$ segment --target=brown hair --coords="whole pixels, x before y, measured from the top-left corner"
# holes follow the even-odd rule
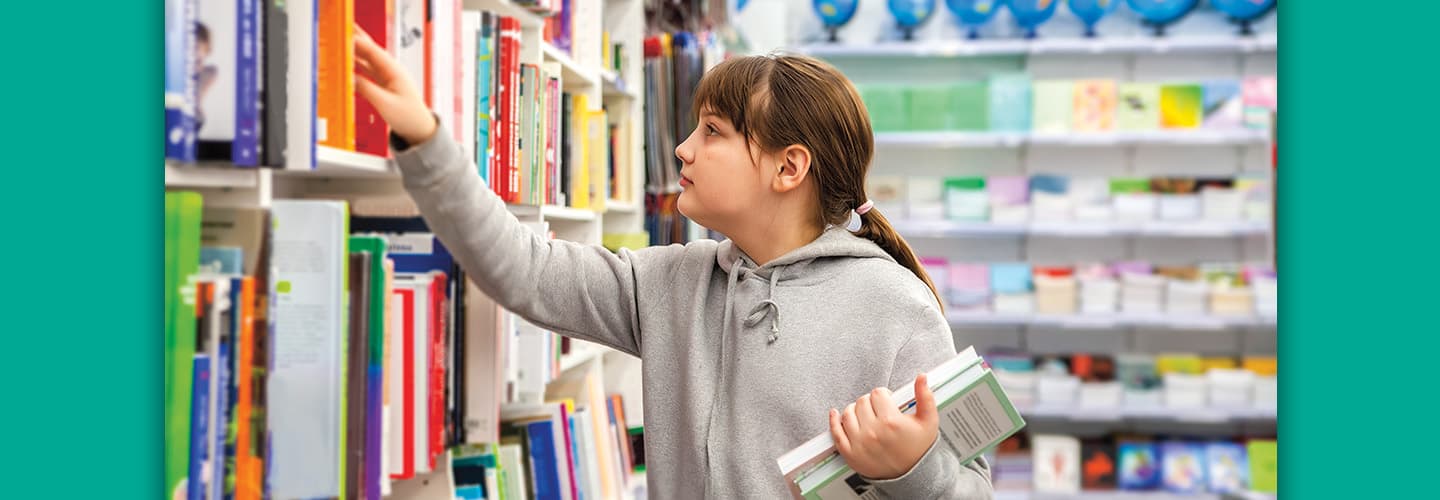
[[[853,210],[869,199],[865,191],[865,180],[874,152],[874,139],[868,113],[855,88],[845,76],[828,64],[810,57],[790,55],[732,57],[704,74],[694,95],[694,115],[706,109],[730,121],[739,133],[765,151],[776,151],[793,144],[804,145],[811,153],[810,176],[818,187],[818,219],[825,225],[846,225]],[[911,248],[878,210],[873,208],[861,217],[861,227],[854,234],[871,240],[930,287],[943,313],[944,302]]]

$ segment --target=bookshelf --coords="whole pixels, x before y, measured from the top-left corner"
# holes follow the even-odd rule
[[[1107,491],[1089,491],[1071,494],[1022,492],[999,490],[995,492],[994,500],[1274,500],[1278,495],[1262,493],[1228,494],[1216,494],[1200,493],[1190,494],[1155,492]]]
[[[948,311],[947,318],[953,326],[1010,325],[1047,326],[1069,329],[1107,329],[1137,327],[1152,327],[1169,329],[1208,330],[1227,328],[1275,326],[1277,322],[1275,317],[1262,315],[1236,316],[1180,314],[1166,313],[1140,314],[1044,314],[1040,313],[1024,314],[1015,314],[984,312]]]
[[[1108,222],[1064,222],[999,223],[940,220],[901,220],[891,221],[897,231],[907,238],[958,238],[991,237],[1051,236],[1060,237],[1109,237],[1132,236],[1193,238],[1223,238],[1265,236],[1269,234],[1269,225],[1261,222],[1239,221],[1195,221],[1128,223],[1112,221]]]
[[[626,182],[613,192],[603,191],[590,209],[546,203],[507,204],[505,208],[523,223],[547,226],[555,238],[598,245],[606,234],[644,231],[643,189],[644,177],[643,89],[625,83],[643,81],[644,4],[633,0],[572,0],[571,5],[585,4],[591,15],[574,17],[575,28],[588,35],[575,37],[569,51],[545,41],[546,17],[510,0],[455,0],[456,12],[487,11],[519,19],[519,63],[538,65],[556,63],[560,90],[588,97],[588,111],[606,110],[607,125],[630,128],[612,141],[615,177]],[[313,168],[288,168],[278,165],[242,168],[226,162],[187,164],[167,160],[163,169],[166,191],[200,192],[205,208],[269,209],[276,201],[296,199],[345,200],[400,200],[392,206],[404,207],[410,203],[394,161],[382,157],[317,144]],[[618,423],[621,431],[644,424],[638,359],[608,348],[571,339],[572,351],[557,358],[553,382],[580,378],[603,384],[603,394],[623,394],[625,421]],[[448,448],[433,472],[393,482],[393,491],[385,497],[396,500],[456,499]],[[633,498],[644,493],[643,473],[635,474],[626,469],[615,491],[619,498]],[[544,397],[580,397],[551,385]],[[602,31],[608,33],[609,50],[600,46]],[[610,61],[601,56],[603,52],[615,52]],[[608,491],[596,497],[614,498]],[[304,9],[301,4],[281,8]]]
[[[875,134],[876,145],[882,147],[980,148],[1057,147],[1069,146],[1101,148],[1127,146],[1240,146],[1263,145],[1269,141],[1268,132],[1259,130],[1168,130],[1121,132],[1080,132],[1068,133],[1038,132],[1030,133],[978,131],[912,132],[880,132]]]
[[[1264,33],[1251,37],[1219,36],[1183,36],[1160,39],[1138,36],[1086,38],[1045,38],[1033,40],[1015,39],[986,39],[970,41],[939,41],[915,43],[885,42],[869,44],[810,44],[797,48],[799,52],[823,58],[900,58],[933,57],[948,58],[965,57],[1043,55],[1098,56],[1129,55],[1212,54],[1242,54],[1276,52],[1278,48],[1278,37],[1273,33]]]

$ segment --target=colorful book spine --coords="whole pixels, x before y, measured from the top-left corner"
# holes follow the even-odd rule
[[[165,197],[165,226],[166,236],[164,253],[165,269],[165,322],[166,326],[165,359],[166,491],[174,496],[186,485],[185,480],[192,455],[193,387],[196,349],[195,322],[196,308],[190,282],[191,277],[198,269],[199,259],[202,203],[201,194],[190,192],[166,192]]]
[[[495,34],[492,25],[494,17],[489,11],[481,13],[481,21],[477,38],[476,57],[476,114],[474,118],[476,125],[476,163],[482,182],[488,185],[491,177],[491,169],[490,126],[493,113],[491,109],[491,97],[493,86],[494,53],[493,48]]]
[[[377,156],[388,156],[389,152],[388,140],[389,130],[387,125],[374,107],[362,96],[356,93],[354,97],[355,151]],[[391,35],[390,28],[394,22],[393,2],[389,0],[355,0],[354,14],[357,28],[364,31],[380,46],[393,54],[395,50],[390,41]]]
[[[189,461],[187,485],[187,499],[192,500],[205,500],[207,491],[203,480],[206,461],[208,427],[209,389],[211,374],[211,362],[208,355],[198,354],[193,359],[192,368],[193,372],[192,403],[189,442]]]
[[[354,57],[353,48],[354,4],[348,0],[319,0],[317,50],[318,61],[317,74],[317,106],[316,139],[318,144],[352,152],[355,148],[354,126],[355,110],[353,76]]]
[[[261,21],[261,11],[258,7],[258,0],[239,0],[238,4],[239,14],[238,19],[239,33],[236,51],[237,70],[236,95],[235,138],[232,153],[232,161],[239,166],[257,166],[259,161],[260,131],[260,79],[259,75],[260,65],[258,50],[259,25]]]
[[[198,0],[165,0],[165,155],[167,159],[185,162],[196,161],[196,123],[194,113],[198,97],[193,65],[195,60],[195,28],[198,17]]]

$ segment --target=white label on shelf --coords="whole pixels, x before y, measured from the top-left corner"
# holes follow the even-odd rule
[[[393,235],[388,235],[387,238],[389,242],[388,249],[389,253],[396,254],[424,254],[426,255],[434,253],[434,236],[430,233],[409,233],[411,234]]]

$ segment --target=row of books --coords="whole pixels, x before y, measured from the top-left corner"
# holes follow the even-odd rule
[[[1022,433],[1008,438],[989,455],[993,481],[996,491],[1032,491],[1040,493],[1071,494],[1087,491],[1165,491],[1179,494],[1212,493],[1219,494],[1278,493],[1278,441],[1271,438],[1198,439],[1181,436],[1163,436],[1124,434],[1082,438],[1067,435]]]
[[[385,200],[279,199],[266,208],[205,208],[200,193],[166,192],[165,289],[165,409],[166,489],[178,498],[382,498],[404,481],[435,471],[447,450],[462,444],[506,444],[501,408],[516,422],[530,418],[525,408],[581,415],[579,422],[595,423],[584,450],[566,454],[568,467],[593,467],[604,475],[595,496],[624,487],[624,460],[612,459],[625,440],[606,429],[624,427],[623,401],[605,395],[592,373],[567,379],[559,364],[570,344],[499,307],[469,281],[412,207]],[[576,443],[573,434],[556,433],[555,442]],[[537,234],[550,233],[544,223],[532,223]]]
[[[1120,222],[1141,223],[1155,221],[1269,222],[1272,214],[1272,191],[1270,178],[1257,174],[1228,177],[1125,177],[1071,176],[1045,174],[1032,176],[1010,175],[937,177],[933,176],[871,176],[867,181],[867,191],[884,214],[898,220],[931,221],[935,220],[986,221],[1002,224],[1015,224],[1031,222]]]
[[[388,128],[373,107],[355,92],[355,57],[352,39],[357,29],[366,33],[394,56],[422,89],[424,98],[494,190],[509,203],[560,205],[603,210],[605,199],[633,200],[629,148],[614,147],[617,141],[628,144],[629,124],[611,123],[601,103],[562,90],[560,63],[521,60],[520,20],[477,10],[463,10],[461,0],[327,0],[316,2],[262,4],[254,0],[243,0],[201,5],[197,0],[167,0],[166,20],[166,159],[186,164],[195,161],[307,170],[316,168],[317,145],[380,157],[389,156]],[[568,50],[599,67],[601,54],[598,24],[599,0],[566,1],[549,23],[595,31],[593,43],[575,45]]]
[[[1150,354],[1130,353],[1115,355],[1085,353],[1036,355],[1001,351],[987,356],[1006,392],[1018,407],[1083,409],[1098,413],[1130,410],[1140,413],[1144,410],[1202,410],[1233,411],[1245,414],[1242,410],[1274,411],[1277,407],[1277,391],[1278,359],[1273,356],[1203,356],[1196,354]]]
[[[1076,266],[1034,265],[1023,263],[950,262],[946,258],[925,256],[919,260],[952,309],[958,311],[988,311],[1011,314],[1145,314],[1158,313],[1229,316],[1275,316],[1278,311],[1278,280],[1274,268],[1258,264],[1208,263],[1200,265],[1156,265],[1142,261],[1084,264]]]
[[[676,147],[693,131],[696,121],[692,108],[693,95],[706,68],[719,60],[710,52],[715,44],[711,34],[680,31],[675,33],[659,33],[644,39],[645,134],[646,138],[645,226],[651,237],[650,245],[664,245],[689,242],[692,238],[691,222],[675,208],[680,193],[679,174],[682,164],[674,153]]]
[[[1026,73],[999,73],[982,80],[961,81],[945,84],[868,84],[858,86],[876,132],[937,131],[993,131],[1049,133],[1123,131],[1202,128],[1228,130],[1245,128],[1268,129],[1271,113],[1278,105],[1276,77],[1272,76],[1250,76],[1242,80],[1219,79],[1196,82],[1121,82],[1105,79],[1071,80],[1033,79]]]

